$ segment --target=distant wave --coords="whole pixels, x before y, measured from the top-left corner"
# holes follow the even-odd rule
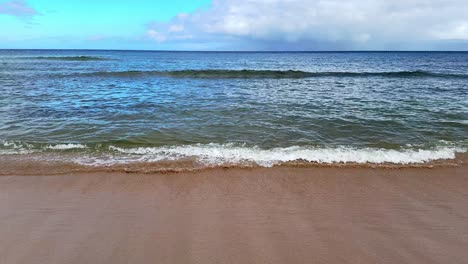
[[[313,72],[289,70],[224,70],[208,69],[206,70],[189,70],[167,71],[131,71],[109,72],[97,72],[81,74],[87,76],[125,78],[133,78],[149,76],[155,76],[177,78],[193,78],[216,79],[283,79],[307,78],[322,77],[382,77],[405,78],[429,77],[450,78],[468,78],[468,75],[459,74],[439,73],[418,70],[414,71],[402,71],[380,72]]]
[[[27,59],[44,60],[51,60],[70,61],[97,61],[108,60],[110,59],[100,57],[84,56],[65,56],[59,57],[51,56],[49,57],[30,57]]]

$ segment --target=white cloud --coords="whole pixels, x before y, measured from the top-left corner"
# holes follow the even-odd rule
[[[155,30],[151,29],[150,28],[147,32],[147,36],[151,39],[157,42],[163,42],[167,40],[167,36],[164,34]]]
[[[169,32],[183,32],[184,30],[184,26],[182,25],[173,24],[175,25],[170,25],[168,29]]]
[[[440,39],[449,39],[447,40],[453,39],[457,39],[468,40],[468,21],[463,24],[461,23],[453,26],[444,30],[436,30],[433,32],[436,37]]]
[[[9,0],[11,1],[1,2],[0,5],[0,14],[11,15],[11,16],[22,17],[32,17],[38,14],[38,12],[33,8],[28,5],[25,1],[21,0]]]
[[[149,23],[147,34],[153,35],[152,31],[158,32],[157,37],[150,37],[158,42],[165,41],[174,41],[180,39],[180,35],[192,35],[192,40],[213,41],[261,43],[281,43],[285,46],[293,46],[298,43],[332,43],[347,47],[376,47],[394,44],[415,43],[421,43],[451,39],[468,40],[468,17],[466,13],[468,9],[468,1],[464,0],[350,0],[346,1],[332,0],[218,0],[213,2],[209,8],[198,10],[192,13],[178,15],[169,23]]]

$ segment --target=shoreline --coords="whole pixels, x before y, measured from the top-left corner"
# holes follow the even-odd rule
[[[108,172],[82,173],[70,173],[59,176],[0,176],[0,263],[155,263],[272,263],[463,263],[468,257],[466,250],[468,246],[468,164],[454,167],[384,169],[380,168],[306,168],[294,167],[213,169],[194,172],[144,174]]]
[[[427,169],[440,168],[463,167],[468,166],[468,153],[456,153],[455,159],[442,159],[419,163],[393,163],[389,162],[379,163],[337,162],[311,162],[304,160],[299,160],[283,162],[269,166],[263,166],[252,161],[212,164],[200,162],[195,157],[172,160],[164,160],[153,162],[144,162],[112,163],[109,165],[96,165],[80,164],[63,158],[57,159],[53,157],[41,156],[13,155],[8,155],[0,156],[0,177],[9,175],[38,176],[75,174],[112,173],[141,174],[165,174],[194,173],[207,172],[219,170],[258,169],[293,169],[297,168],[314,169],[328,168],[345,169],[351,168],[372,169],[408,169],[412,168]]]
[[[246,171],[250,170],[301,169],[317,170],[324,169],[357,169],[380,170],[433,169],[455,168],[468,167],[468,162],[464,159],[455,159],[453,160],[440,160],[431,162],[410,164],[400,164],[386,163],[382,164],[368,163],[320,163],[302,162],[300,161],[274,165],[270,167],[266,167],[253,164],[244,165],[240,164],[228,165],[209,165],[197,164],[191,161],[180,161],[145,163],[117,164],[109,166],[92,166],[73,163],[64,163],[30,162],[11,165],[6,163],[4,160],[0,160],[0,177],[17,176],[64,176],[71,175],[114,174],[139,175],[190,174],[209,173],[215,171],[243,170]]]

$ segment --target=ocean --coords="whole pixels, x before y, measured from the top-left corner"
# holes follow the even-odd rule
[[[468,52],[196,52],[45,50],[0,50],[0,164],[13,170],[26,167],[30,164],[46,164],[71,168],[113,168],[157,170],[179,170],[211,167],[300,165],[305,166],[330,165],[413,166],[465,162],[468,143]]]

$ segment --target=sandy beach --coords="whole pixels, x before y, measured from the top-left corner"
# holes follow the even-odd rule
[[[387,169],[355,168],[297,168],[217,169],[188,173],[149,174],[97,173],[68,174],[57,176],[0,176],[0,264],[67,263],[299,263],[466,263],[468,256],[468,166],[464,167]]]

